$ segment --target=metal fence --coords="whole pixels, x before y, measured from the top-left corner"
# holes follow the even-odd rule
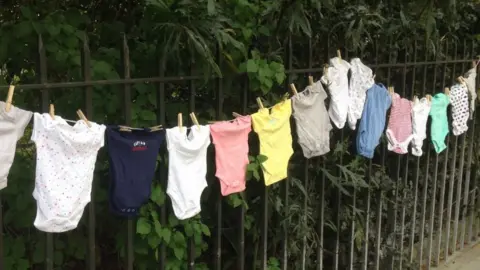
[[[305,187],[315,188],[320,195],[316,224],[317,240],[315,256],[309,260],[316,262],[316,269],[416,269],[423,267],[427,269],[448,259],[455,253],[476,242],[480,233],[480,225],[477,221],[479,205],[477,170],[472,169],[472,164],[476,164],[476,153],[474,149],[477,145],[474,119],[470,120],[468,132],[455,138],[451,133],[446,140],[449,148],[439,154],[434,153],[428,136],[424,144],[425,154],[419,158],[409,155],[394,155],[387,152],[385,141],[379,145],[374,159],[366,161],[365,178],[370,188],[348,188],[352,196],[345,196],[339,188],[333,187],[334,193],[326,193],[327,186],[331,186],[324,172],[312,178],[312,168],[326,168],[328,156],[309,160],[296,159],[297,164],[305,168],[301,177]],[[350,52],[342,48],[344,58],[357,55],[375,71],[377,81],[394,86],[401,95],[410,98],[416,95],[432,94],[445,88],[470,67],[476,46],[474,41],[457,42],[445,41],[438,45],[435,55],[414,43],[400,55],[394,48],[390,51],[387,62],[383,63],[374,42],[371,48],[363,52]],[[51,90],[82,88],[85,100],[83,109],[90,120],[93,114],[93,87],[101,85],[118,85],[123,87],[123,112],[126,125],[131,125],[132,101],[132,85],[142,83],[156,84],[157,123],[166,127],[166,83],[187,82],[190,97],[189,104],[190,111],[196,111],[197,82],[203,79],[202,75],[174,77],[165,76],[165,62],[158,60],[158,75],[146,78],[132,78],[129,48],[126,36],[123,40],[123,78],[112,80],[92,80],[90,65],[91,58],[87,38],[83,44],[82,61],[83,81],[69,82],[51,82],[47,80],[47,59],[42,37],[38,38],[38,83],[19,85],[17,89],[38,91],[41,95],[41,111],[48,112]],[[306,76],[311,75],[319,78],[323,70],[322,61],[326,63],[339,47],[328,43],[322,50],[321,60],[315,61],[315,40],[310,39],[300,45],[289,40],[285,43],[287,79],[283,91],[288,91],[288,83],[307,84]],[[266,270],[269,253],[268,232],[270,226],[281,226],[283,233],[280,256],[281,269],[308,269],[306,250],[311,239],[303,238],[303,255],[291,263],[289,255],[289,219],[285,218],[281,224],[271,222],[268,215],[269,187],[263,190],[262,209],[258,209],[262,217],[260,248],[261,268]],[[224,78],[214,78],[217,121],[222,119],[223,113],[232,109],[246,114],[253,112],[247,107],[257,98],[249,88],[248,76],[237,75],[243,91],[242,108],[224,108]],[[213,246],[212,261],[207,262],[212,269],[223,269],[222,245],[222,218],[228,209],[224,209],[218,185],[209,185],[216,194],[216,224],[211,242]],[[95,260],[97,252],[95,210],[96,206],[93,199],[86,212],[88,219],[88,252],[87,269],[103,269]],[[237,264],[229,269],[252,269],[245,256],[246,243],[244,232],[245,206],[232,213],[238,215]],[[134,220],[128,220],[126,231],[127,247],[125,269],[134,270]],[[365,219],[358,219],[356,214],[345,225],[339,210],[342,204],[350,204],[355,209],[364,213]],[[284,215],[288,217],[289,195],[293,187],[291,176],[276,185],[282,185]],[[46,269],[53,270],[54,235],[46,233]],[[333,205],[336,232],[327,238],[325,208]],[[332,137],[332,145],[354,136],[355,132],[347,130],[337,130]],[[387,188],[371,181],[379,175],[392,178],[394,185]],[[191,243],[188,248],[188,269],[195,269],[195,248]],[[166,251],[164,246],[160,248],[158,269],[165,269]],[[157,174],[163,187],[167,184],[165,163]],[[358,227],[363,227],[363,236],[360,249],[355,248]],[[168,206],[159,209],[161,223],[166,223]],[[3,235],[0,233],[0,269],[3,269]],[[217,51],[218,63],[222,67],[221,51]],[[310,201],[307,195],[304,200],[305,212]],[[2,212],[0,212],[0,229],[3,229]],[[344,156],[339,157],[339,165],[344,164]],[[294,51],[295,46],[301,46],[302,50]],[[342,178],[342,173],[339,169],[337,177]],[[407,201],[413,203],[411,208],[407,206]],[[8,86],[1,86],[0,90],[6,90]],[[307,60],[300,62],[301,55]],[[346,226],[346,230],[339,229]]]

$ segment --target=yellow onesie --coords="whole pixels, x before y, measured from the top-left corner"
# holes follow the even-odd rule
[[[270,185],[286,178],[287,176],[288,162],[293,153],[290,123],[290,117],[292,112],[290,99],[289,99],[277,104],[271,109],[271,112],[265,108],[261,109],[256,113],[252,115],[253,130],[258,134],[260,143],[260,154],[265,156],[268,158],[263,164],[263,173],[266,187]]]

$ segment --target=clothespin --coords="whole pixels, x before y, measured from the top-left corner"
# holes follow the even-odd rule
[[[55,112],[54,105],[52,104],[50,104],[49,111],[50,117],[51,115],[52,120],[55,120]]]
[[[77,110],[77,114],[79,117],[81,119],[86,123],[88,127],[91,127],[91,124],[90,123],[81,110],[79,110],[81,109]]]
[[[308,76],[308,81],[310,86],[312,86],[314,83],[313,76]]]
[[[415,94],[412,100],[415,104],[417,103],[418,99],[418,98]]]
[[[450,90],[447,86],[444,90],[444,92],[448,97],[450,94]]]
[[[262,109],[264,108],[264,107],[262,102],[260,98],[261,97],[258,97],[256,98],[257,104],[261,110]]]
[[[428,94],[426,96],[428,102],[431,102],[432,96]]]
[[[298,93],[294,84],[292,84],[294,83],[290,84],[290,87],[293,93],[293,95],[297,95]]]
[[[232,116],[236,118],[238,117],[242,117],[242,115],[238,113],[234,112],[233,111]]]
[[[130,127],[126,126],[119,126],[119,131],[130,132],[132,131]]]
[[[457,81],[462,84],[465,84],[465,80],[464,80],[463,76],[459,76],[458,78],[457,76]]]
[[[337,51],[337,57],[340,59],[342,59],[341,52],[339,48]]]
[[[372,79],[375,80],[376,74],[373,74]]]
[[[177,120],[177,124],[179,128],[180,131],[182,131],[183,124],[182,121],[183,123],[182,117],[182,113],[178,113]]]
[[[193,111],[191,114],[190,112],[190,115],[192,122],[196,125],[199,130],[200,130],[200,126],[198,121]]]
[[[6,112],[9,112],[11,108],[15,86],[14,85],[10,85],[9,88],[6,101],[6,106],[5,108]]]
[[[152,132],[157,131],[162,129],[162,125],[158,125],[156,126],[150,127],[150,132]]]
[[[388,90],[391,96],[392,95],[395,93],[394,88],[395,87],[391,86],[387,88],[389,89]]]

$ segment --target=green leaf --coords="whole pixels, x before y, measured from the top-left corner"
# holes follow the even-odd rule
[[[182,248],[174,248],[174,252],[175,256],[178,260],[182,260],[185,253],[184,249]]]
[[[17,37],[22,38],[28,36],[32,33],[33,28],[31,22],[27,21],[23,21],[19,23],[14,27],[14,33],[16,36]]]
[[[176,231],[174,237],[174,241],[177,245],[178,246],[186,247],[186,241],[185,237],[182,232]]]
[[[171,232],[169,228],[163,228],[162,233],[162,237],[167,244],[170,243],[171,237]]]
[[[63,252],[57,250],[57,251],[54,252],[54,264],[57,265],[62,265],[64,262],[64,256]]]
[[[170,227],[174,227],[178,225],[179,223],[178,219],[172,214],[170,214],[168,218]]]
[[[157,204],[158,206],[162,206],[164,204],[165,200],[165,194],[163,191],[161,186],[159,185],[155,185],[152,190],[151,196],[151,200]]]
[[[60,28],[55,25],[47,25],[46,28],[49,33],[52,37],[56,37],[60,32]]]
[[[247,165],[247,171],[254,171],[258,169],[258,164],[256,163],[251,163]]]
[[[264,155],[259,155],[258,154],[257,159],[260,163],[263,163],[268,160],[268,157]]]
[[[204,225],[206,224],[201,224],[201,228],[204,235],[209,236],[211,236],[211,233],[208,227],[209,226]]]
[[[161,241],[160,237],[159,237],[156,235],[149,235],[147,239],[148,241],[149,246],[153,249],[155,249],[159,246]]]
[[[162,237],[162,227],[159,221],[158,220],[154,220],[154,227],[156,234],[160,237]]]
[[[260,180],[260,176],[258,170],[254,170],[256,171],[253,171],[253,176],[256,180]]]
[[[14,241],[11,252],[13,257],[17,259],[23,258],[25,255],[25,245],[23,237],[19,237],[14,240]]]
[[[25,270],[30,269],[30,266],[29,261],[28,261],[24,259],[21,259],[17,260],[16,264],[16,268],[14,269],[19,270]]]
[[[151,226],[149,222],[146,218],[140,217],[137,222],[137,233],[138,233],[142,235],[146,235],[150,233],[151,231]]]
[[[207,7],[208,15],[212,16],[211,15],[215,14],[215,0],[208,0],[207,5]]]
[[[275,77],[277,84],[282,84],[284,81],[286,77],[285,73],[283,72],[278,72],[280,73],[276,73],[275,76]]]
[[[33,251],[33,255],[32,260],[33,258],[33,263],[37,264],[40,263],[44,262],[45,258],[45,250],[44,245],[40,244],[37,243]]]
[[[253,59],[249,59],[247,62],[246,71],[249,73],[256,73],[258,71],[258,67],[256,63]]]

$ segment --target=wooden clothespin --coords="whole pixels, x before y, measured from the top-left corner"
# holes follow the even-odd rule
[[[415,94],[412,99],[412,100],[415,104],[418,100],[418,98]]]
[[[242,117],[242,115],[238,113],[234,112],[233,111],[232,116],[236,118],[238,117]]]
[[[447,86],[444,90],[445,95],[449,96],[450,94],[450,90]]]
[[[182,131],[183,126],[182,113],[178,113],[177,120],[177,124],[179,128],[180,131]]]
[[[340,59],[342,59],[341,52],[339,48],[337,51],[337,57]]]
[[[10,85],[9,88],[6,101],[6,106],[5,108],[6,112],[9,112],[11,108],[12,104],[14,91],[15,87],[14,85]]]
[[[162,125],[158,125],[156,126],[150,127],[150,132],[158,131],[162,129]]]
[[[263,109],[264,107],[262,102],[259,96],[258,98],[257,96],[256,100],[257,104],[260,109]]]
[[[373,74],[372,78],[374,79],[372,80],[375,80],[376,74]]]
[[[88,127],[91,127],[91,124],[80,109],[78,111],[77,109],[77,114],[79,117],[81,119],[86,123]]]
[[[389,93],[392,95],[395,93],[394,88],[395,87],[391,86],[389,88],[388,86]]]
[[[426,96],[428,102],[431,102],[432,96],[428,94]]]
[[[312,86],[314,83],[313,76],[308,76],[308,81],[310,86]]]
[[[199,130],[200,130],[200,126],[198,121],[196,117],[194,112],[193,112],[191,113],[190,114],[190,115],[192,122],[196,125]]]
[[[294,83],[290,84],[290,87],[293,93],[293,95],[297,95],[298,93],[294,84],[292,84]]]
[[[55,112],[54,105],[52,104],[50,104],[49,111],[50,117],[51,115],[52,120],[55,120]]]
[[[462,84],[465,84],[465,80],[464,80],[463,76],[459,76],[458,78],[457,76],[457,81]]]
[[[119,131],[130,132],[132,131],[130,127],[126,126],[119,126]]]

